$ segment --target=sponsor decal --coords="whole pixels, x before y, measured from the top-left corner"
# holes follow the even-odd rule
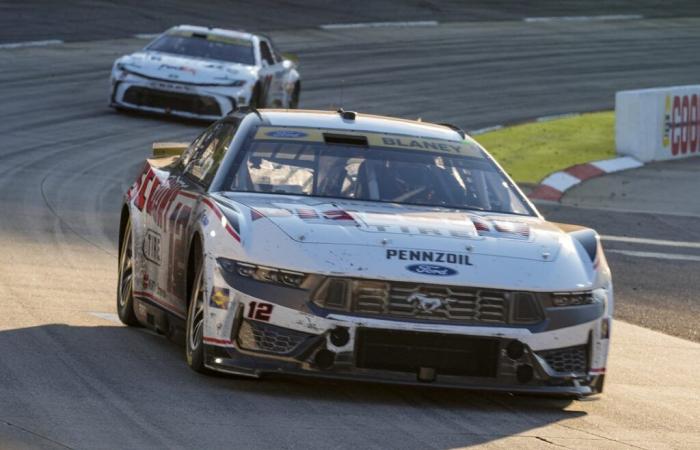
[[[196,69],[186,66],[177,66],[166,64],[161,64],[158,69],[159,70],[165,69],[182,71],[191,73],[192,75],[196,75]]]
[[[267,322],[270,320],[274,305],[267,303],[251,301],[248,306],[248,312],[247,317],[249,318]]]
[[[416,261],[436,263],[445,263],[470,266],[472,265],[469,258],[469,255],[460,253],[446,252],[427,250],[386,249],[386,253],[385,258],[389,260]]]
[[[299,138],[306,137],[307,133],[299,131],[293,130],[275,130],[277,131],[272,131],[265,133],[266,136],[278,138]]]
[[[209,222],[209,221],[208,217],[206,213],[203,213],[200,219],[200,221],[204,227],[208,226]]]
[[[699,105],[700,101],[697,94],[677,96],[667,95],[665,103],[664,132],[662,140],[663,147],[669,149],[673,156],[681,154],[695,153],[700,151],[700,116]]]
[[[437,150],[442,152],[460,154],[461,152],[461,145],[457,144],[451,144],[434,141],[400,138],[393,138],[383,137],[382,142],[385,146],[398,147],[412,148],[426,150]]]
[[[452,276],[458,273],[457,271],[453,269],[448,267],[430,264],[414,264],[406,267],[406,269],[415,273],[420,274],[432,276]]]
[[[216,308],[221,309],[227,310],[229,308],[230,300],[229,296],[230,292],[228,288],[213,287],[211,292],[209,306]]]
[[[144,238],[143,249],[143,253],[146,259],[160,266],[161,260],[161,238],[160,234],[153,230],[149,229],[146,234]]]
[[[370,147],[398,148],[398,149],[424,151],[434,153],[468,156],[478,158],[485,158],[484,154],[474,142],[466,141],[457,141],[428,138],[423,138],[401,135],[390,135],[367,132],[345,131],[341,134],[365,137]],[[325,142],[324,130],[280,127],[260,127],[254,138],[260,140],[289,139],[300,140],[306,142],[314,142],[321,143]]]

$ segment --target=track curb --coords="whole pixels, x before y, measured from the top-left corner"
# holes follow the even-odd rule
[[[535,186],[529,195],[529,199],[557,202],[561,199],[566,191],[586,180],[608,174],[640,167],[645,164],[632,157],[625,156],[609,159],[596,161],[574,165],[560,171],[552,173],[543,179],[539,185]]]

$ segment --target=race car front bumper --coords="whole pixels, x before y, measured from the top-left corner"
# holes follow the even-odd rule
[[[557,394],[571,396],[585,396],[601,392],[607,355],[609,326],[609,318],[601,317],[549,331],[536,332],[520,327],[477,326],[414,322],[338,314],[317,314],[307,308],[294,306],[294,301],[280,302],[271,300],[288,289],[272,290],[269,298],[256,297],[231,287],[233,283],[224,288],[213,288],[212,292],[225,293],[226,301],[209,301],[205,329],[206,366],[213,370],[256,377],[269,373],[278,373],[407,384],[427,384],[437,386],[499,391]],[[223,279],[216,277],[214,283],[222,283]]]
[[[239,87],[210,85],[202,85],[186,84],[148,78],[129,73],[112,78],[112,88],[110,98],[110,106],[189,118],[208,120],[217,120],[236,108],[247,106],[250,100],[251,88],[248,84]]]

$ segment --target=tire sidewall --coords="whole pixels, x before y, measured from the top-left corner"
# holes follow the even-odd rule
[[[127,223],[122,243],[121,241],[118,262],[117,306],[118,316],[122,323],[131,326],[139,325],[134,310],[134,299],[133,297],[135,268],[133,254],[134,256],[133,233],[130,219]],[[131,265],[131,293],[122,306],[121,302],[122,288],[122,259],[127,245],[131,245],[131,256],[132,260]]]
[[[197,302],[196,298],[200,283],[203,283],[204,273],[204,265],[201,256],[197,253],[195,256],[195,275],[193,284],[189,296],[189,302],[186,326],[185,346],[187,362],[190,367],[196,371],[201,372],[205,371],[204,360],[205,362],[204,347],[202,338],[203,332],[193,348],[190,344],[192,328],[192,322],[194,318]],[[202,321],[206,320],[204,315]]]

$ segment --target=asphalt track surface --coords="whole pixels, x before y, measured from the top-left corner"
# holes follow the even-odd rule
[[[0,381],[0,448],[447,448],[481,444],[493,448],[565,446],[572,448],[700,448],[700,344],[622,322],[616,322],[606,394],[583,402],[456,391],[284,378],[258,381],[196,375],[186,367],[181,348],[159,336],[115,324],[116,237],[121,196],[156,140],[191,140],[203,125],[138,115],[121,115],[107,108],[108,71],[113,58],[143,45],[143,41],[126,39],[0,51]],[[614,91],[625,88],[693,83],[699,68],[700,18],[588,23],[529,23],[514,21],[455,23],[428,28],[328,31],[306,28],[271,33],[281,47],[299,54],[303,79],[302,107],[323,107],[339,104],[363,111],[454,122],[468,129],[558,113],[610,108]],[[609,253],[616,280],[618,317],[697,341],[699,262],[673,262]],[[568,204],[543,207],[551,219],[594,225],[604,234],[698,242],[697,219],[658,212],[619,212],[619,205],[577,207],[574,193]],[[609,249],[641,249],[632,244],[610,243]]]

